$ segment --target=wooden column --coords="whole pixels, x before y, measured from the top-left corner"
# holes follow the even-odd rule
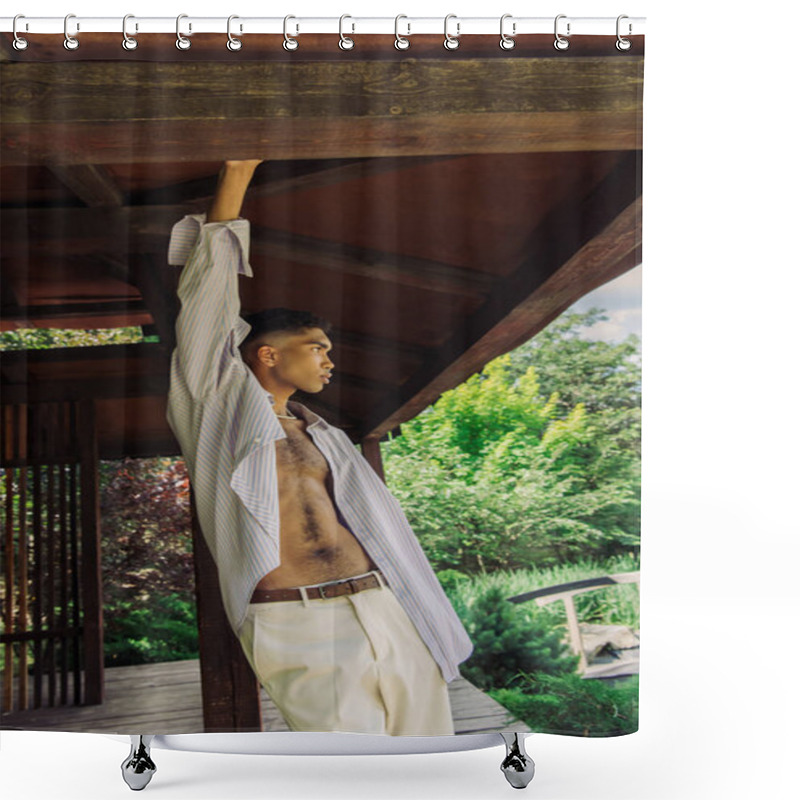
[[[103,634],[103,608],[100,554],[101,550],[99,493],[98,454],[94,401],[90,398],[80,401],[78,419],[78,439],[80,471],[81,518],[81,586],[83,613],[83,632],[85,691],[84,705],[101,704],[104,699]]]
[[[366,459],[381,479],[385,482],[385,478],[383,470],[382,459],[379,440],[375,438],[366,438],[361,441],[362,453]]]
[[[197,518],[193,487],[191,493],[191,506],[197,611],[204,727],[205,732],[260,732],[262,728],[260,685],[227,619],[220,591],[217,568],[203,535]]]

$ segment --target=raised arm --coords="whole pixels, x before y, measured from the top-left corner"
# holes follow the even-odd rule
[[[218,387],[226,356],[237,357],[236,337],[246,325],[239,317],[240,307],[238,274],[253,275],[249,265],[249,222],[239,216],[244,197],[254,171],[260,160],[226,161],[220,171],[215,194],[208,213],[204,215],[189,215],[174,227],[170,248],[176,252],[174,263],[184,264],[180,277],[177,292],[182,304],[176,322],[176,358],[172,380],[182,380],[193,397],[199,399]]]
[[[262,160],[254,159],[255,160],[226,161],[220,171],[217,186],[210,210],[207,216],[207,222],[211,222],[231,220],[238,218],[245,195],[255,169]]]

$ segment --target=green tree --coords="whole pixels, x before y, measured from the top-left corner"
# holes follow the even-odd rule
[[[638,367],[629,365],[630,348],[583,340],[575,345],[574,329],[602,319],[597,314],[571,315],[536,348],[530,342],[497,358],[402,427],[402,434],[383,445],[385,476],[436,568],[472,571],[562,563],[580,556],[603,558],[638,546],[640,465],[638,447],[629,446],[630,433],[621,434],[618,428],[623,415],[634,429],[638,426]],[[587,388],[593,381],[608,382],[610,373],[629,376],[616,382],[617,401],[604,390]],[[570,382],[552,366],[562,359],[578,377]],[[566,395],[574,399],[574,405],[566,409],[557,380],[567,380]],[[550,374],[544,392],[538,358]]]

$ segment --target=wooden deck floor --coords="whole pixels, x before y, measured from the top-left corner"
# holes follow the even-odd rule
[[[127,734],[141,732],[175,734],[203,732],[202,702],[199,659],[110,668],[105,669],[106,697],[104,704],[89,706],[57,706],[21,711],[11,711],[0,714],[0,729],[37,730],[55,730],[73,732]],[[510,731],[531,732],[530,728],[515,718],[503,707],[464,678],[459,678],[448,684],[456,734],[465,734]],[[263,731],[290,731],[288,725],[262,687],[261,694]]]

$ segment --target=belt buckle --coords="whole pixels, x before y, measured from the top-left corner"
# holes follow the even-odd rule
[[[354,581],[355,580],[351,578],[331,582],[329,585],[336,585],[346,583],[350,584],[351,594],[357,593],[357,590]],[[324,593],[324,585],[320,585],[316,588],[318,588],[320,595],[323,599],[330,599]]]

